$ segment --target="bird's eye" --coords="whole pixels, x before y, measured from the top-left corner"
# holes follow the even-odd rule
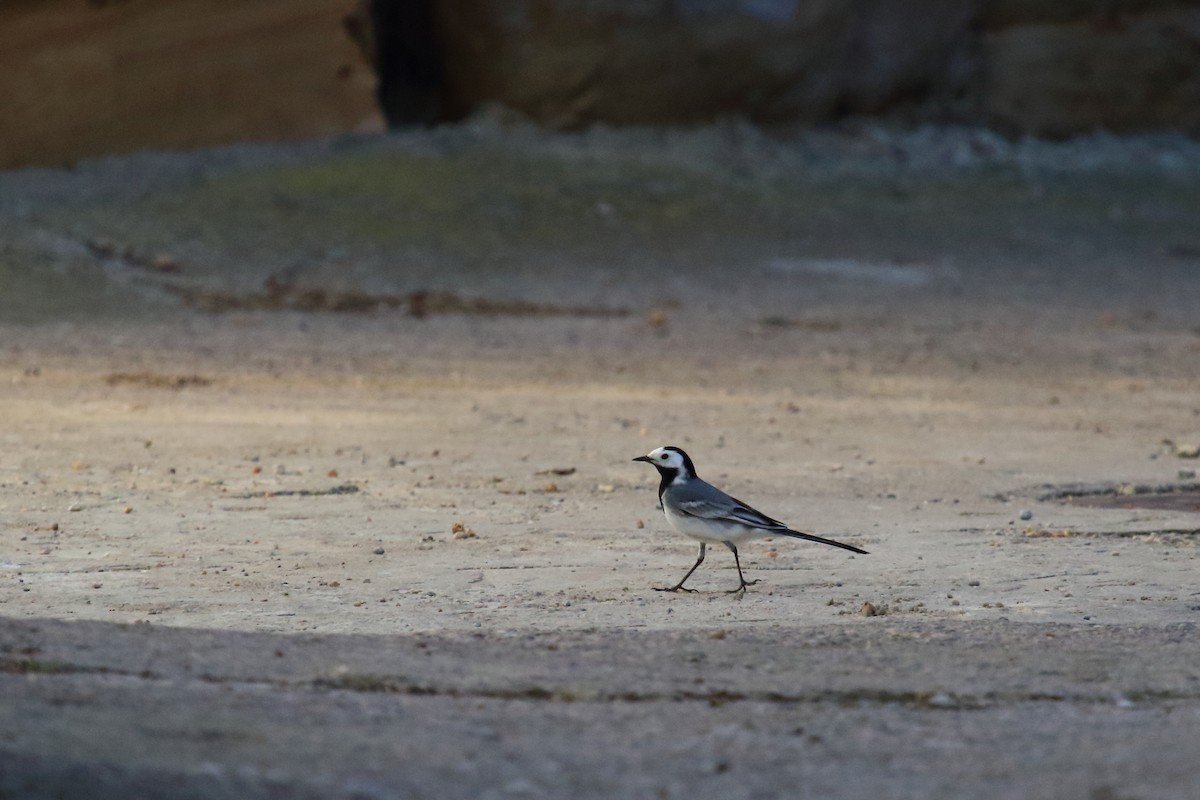
[[[668,455],[665,453],[660,455],[660,459],[662,460],[666,460],[668,459]]]

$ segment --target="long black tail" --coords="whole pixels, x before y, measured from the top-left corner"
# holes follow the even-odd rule
[[[868,552],[857,547],[814,535],[789,529],[771,530],[772,534],[778,533],[778,534],[840,548],[859,554],[869,554]]]

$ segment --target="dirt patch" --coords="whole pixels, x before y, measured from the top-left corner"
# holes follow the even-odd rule
[[[1149,509],[1163,511],[1200,512],[1200,484],[1191,483],[1179,485],[1165,485],[1127,484],[1104,487],[1067,489],[1047,494],[1040,499],[1057,501],[1065,504],[1106,509]]]
[[[343,484],[326,489],[269,490],[248,493],[234,496],[240,499],[252,499],[264,497],[301,497],[334,496],[352,494],[359,492],[361,487],[351,484]]]
[[[589,318],[623,317],[629,314],[628,309],[597,306],[571,306],[485,297],[464,297],[454,292],[415,291],[402,294],[385,294],[282,285],[268,282],[266,291],[255,293],[238,293],[165,285],[164,290],[180,299],[187,305],[201,311],[217,313],[235,311],[290,311],[336,313],[363,313],[384,310],[404,309],[411,317],[422,318],[437,314],[456,314],[494,316],[540,317],[559,316]]]
[[[206,387],[212,385],[211,379],[197,375],[172,375],[145,372],[141,373],[111,373],[105,377],[105,381],[109,386],[126,385],[133,385],[151,388],[159,388],[176,390],[192,387]]]

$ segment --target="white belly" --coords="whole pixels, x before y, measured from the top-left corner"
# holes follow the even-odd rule
[[[696,540],[708,543],[719,543],[732,542],[735,546],[753,539],[772,535],[771,531],[740,525],[734,525],[675,512],[664,503],[664,512],[668,522],[675,530]]]

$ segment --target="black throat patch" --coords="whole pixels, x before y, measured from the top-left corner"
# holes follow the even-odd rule
[[[658,496],[661,503],[664,492],[674,481],[681,471],[673,468],[662,468],[656,466],[660,474],[660,484],[658,488]]]
[[[656,463],[651,462],[659,472],[661,477],[658,493],[660,502],[665,491],[674,481],[682,475],[685,479],[696,477],[694,465],[687,453],[678,447],[666,446],[662,450],[674,452],[679,455],[683,462],[683,469],[661,466]]]

